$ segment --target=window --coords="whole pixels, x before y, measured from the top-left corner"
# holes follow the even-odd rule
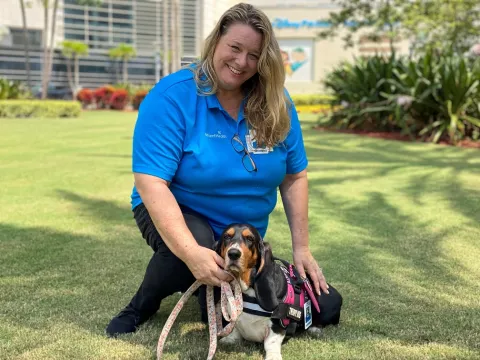
[[[108,27],[108,21],[101,21],[93,20],[89,20],[89,25],[92,26]]]
[[[67,24],[75,24],[84,25],[85,22],[84,19],[67,18],[64,19],[66,25]]]
[[[97,17],[108,18],[109,14],[108,12],[99,11],[93,10],[88,11],[88,13],[89,16]]]
[[[65,8],[64,11],[65,14],[73,15],[77,15],[84,16],[85,12],[84,9],[75,9]]]
[[[133,27],[131,23],[118,23],[114,22],[113,24],[113,28],[131,28]]]
[[[112,13],[112,17],[115,19],[123,19],[130,20],[134,17],[130,14],[124,14]]]
[[[27,29],[28,34],[27,34],[29,45],[35,47],[42,47],[42,30],[37,30]],[[12,46],[24,46],[24,32],[22,28],[10,28],[10,32],[12,40]]]
[[[112,4],[112,8],[114,9],[121,10],[132,11],[132,6],[130,5],[124,5],[116,4]]]
[[[69,33],[65,33],[65,39],[70,40],[72,40],[85,41],[85,37],[84,34],[77,34]]]
[[[104,36],[92,34],[90,35],[89,36],[89,41],[104,42],[108,42],[108,37],[106,36]]]

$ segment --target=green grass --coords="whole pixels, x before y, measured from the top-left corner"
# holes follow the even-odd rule
[[[349,135],[317,132],[311,129],[312,121],[304,121],[304,136],[309,157],[311,246],[328,279],[345,296],[341,325],[325,329],[323,337],[317,341],[302,335],[283,345],[284,359],[480,359],[480,151],[423,144],[392,142]],[[179,297],[175,295],[164,302],[158,314],[135,334],[115,340],[105,338],[104,329],[109,320],[127,303],[139,285],[151,253],[136,229],[129,207],[129,197],[133,180],[130,170],[131,138],[135,117],[134,113],[88,112],[77,119],[25,120],[0,119],[0,349],[0,359],[154,359],[157,340],[167,316]],[[168,339],[165,359],[206,359],[209,332],[199,321],[199,312],[193,300],[184,308]],[[291,259],[287,225],[279,203],[271,218],[271,225],[266,240],[272,242],[276,255]],[[216,359],[262,359],[263,350],[261,345],[246,344],[233,348],[219,347]]]

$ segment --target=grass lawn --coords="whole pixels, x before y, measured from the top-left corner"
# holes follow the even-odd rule
[[[480,151],[423,144],[393,142],[350,135],[317,132],[311,129],[312,120],[304,116],[304,136],[309,157],[311,246],[330,283],[344,295],[344,308],[340,327],[325,329],[322,339],[313,340],[304,335],[283,345],[284,359],[480,359]],[[77,119],[31,120],[0,119],[0,348],[0,359],[154,359],[157,341],[164,322],[179,297],[174,296],[164,302],[158,314],[135,334],[115,340],[105,338],[104,329],[109,320],[129,301],[139,285],[151,253],[136,228],[129,206],[129,198],[133,179],[131,173],[131,137],[135,119],[135,113],[89,112]],[[168,339],[165,359],[207,359],[208,330],[199,321],[199,312],[193,299],[182,311]],[[279,203],[271,218],[271,225],[266,239],[273,244],[276,255],[291,259],[287,224]],[[219,347],[216,359],[262,359],[262,345],[245,344],[232,348]]]

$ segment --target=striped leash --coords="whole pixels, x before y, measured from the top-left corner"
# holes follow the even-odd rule
[[[215,306],[212,286],[207,286],[207,307],[210,339],[209,346],[209,351],[207,360],[212,360],[216,350],[218,336],[224,337],[232,332],[236,322],[243,310],[243,303],[241,287],[236,279],[230,283],[224,282],[221,283],[221,301]],[[166,339],[178,315],[186,302],[191,296],[202,284],[197,280],[183,295],[177,303],[167,320],[160,335],[157,347],[157,360],[161,359]],[[222,314],[226,321],[230,322],[225,328],[222,328]]]

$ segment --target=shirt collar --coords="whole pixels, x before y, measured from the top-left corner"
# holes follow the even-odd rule
[[[215,93],[207,96],[206,97],[207,106],[209,109],[214,108],[223,109]],[[244,107],[247,99],[245,96],[241,103],[239,111],[238,120],[240,121],[244,119]]]
[[[221,108],[221,106],[215,93],[210,95],[209,94],[206,98],[208,108]]]

